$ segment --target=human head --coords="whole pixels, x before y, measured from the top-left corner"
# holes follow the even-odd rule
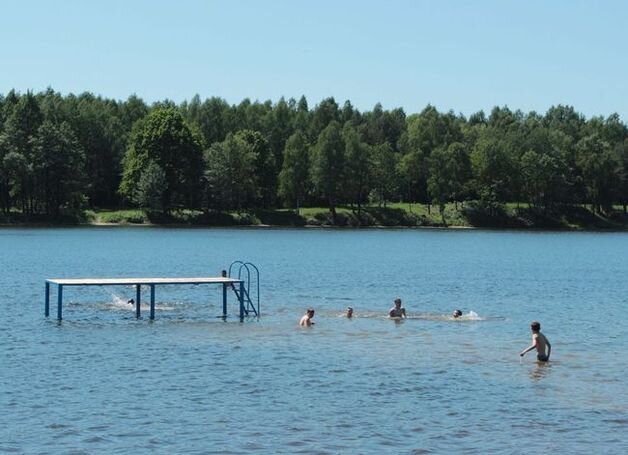
[[[310,308],[309,307],[306,313],[311,319],[313,317],[315,313],[314,309]]]
[[[540,331],[541,327],[541,326],[540,322],[536,321],[533,321],[531,324],[531,331],[535,333],[537,333]]]
[[[347,317],[351,318],[353,314],[353,308],[351,307],[347,307],[347,309],[346,313]]]
[[[401,300],[400,298],[396,298],[394,301],[395,306],[401,306],[402,301]]]
[[[462,316],[462,311],[460,309],[456,309],[453,313],[453,317],[456,318],[457,318],[461,316]]]

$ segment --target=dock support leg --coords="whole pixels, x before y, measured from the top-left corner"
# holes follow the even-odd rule
[[[49,317],[50,303],[50,283],[46,281],[45,286],[45,317]]]
[[[155,318],[155,285],[153,284],[151,285],[150,286],[150,320],[154,320]]]
[[[141,285],[136,285],[136,318],[140,318],[141,314],[140,308],[141,302]]]
[[[226,319],[227,315],[227,284],[225,283],[223,283],[223,319]]]
[[[62,310],[63,290],[63,285],[58,285],[57,304],[57,318],[59,321],[62,320]]]
[[[239,293],[240,316],[240,320],[243,321],[244,317],[245,308],[244,307],[244,283],[245,282],[241,281],[239,287],[240,288]]]

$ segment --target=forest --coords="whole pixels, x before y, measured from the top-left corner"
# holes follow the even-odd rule
[[[150,104],[133,95],[124,101],[105,98],[88,93],[63,95],[50,89],[40,93],[11,91],[0,95],[0,211],[7,220],[11,214],[49,219],[86,210],[133,208],[164,214],[185,210],[213,213],[284,209],[296,212],[308,207],[326,207],[332,224],[336,224],[339,206],[360,217],[368,207],[384,208],[396,203],[422,204],[440,214],[445,224],[445,206],[469,207],[490,217],[511,203],[542,214],[570,207],[585,207],[593,214],[625,216],[628,203],[628,127],[617,114],[587,118],[572,107],[557,104],[544,113],[515,111],[504,106],[466,116],[427,105],[420,112],[408,114],[401,108],[386,110],[379,103],[363,113],[346,100],[342,105],[330,96],[311,108],[305,97],[262,102],[246,99],[233,105],[218,97],[203,99],[198,96],[179,104],[166,100]]]

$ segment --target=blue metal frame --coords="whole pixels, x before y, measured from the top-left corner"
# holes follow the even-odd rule
[[[232,277],[232,270],[234,267],[239,265],[238,272],[238,279],[241,280],[243,271],[246,271],[246,286],[240,286],[240,292],[239,299],[241,298],[246,301],[246,308],[244,308],[244,312],[248,315],[251,310],[255,316],[260,316],[260,278],[259,280],[260,273],[258,267],[253,264],[254,263],[237,260],[230,265],[228,272],[228,276]],[[251,292],[251,267],[255,272],[256,294],[256,306],[253,302],[250,296]],[[236,290],[236,296],[238,293]]]
[[[155,318],[155,285],[151,283],[150,288],[150,320],[154,320]]]
[[[228,301],[227,294],[227,288],[231,287],[235,294],[239,304],[239,316],[241,321],[252,312],[256,316],[260,316],[260,299],[259,292],[260,288],[259,277],[259,268],[250,262],[234,261],[229,268],[228,276],[231,277],[232,268],[239,264],[237,282],[233,283],[223,283],[223,318],[227,319],[227,305]],[[50,284],[57,284],[57,320],[62,321],[63,293],[64,284],[55,283],[55,280],[46,280],[45,285],[45,318],[50,316]],[[135,306],[136,318],[141,318],[141,284],[135,284],[136,292]],[[149,284],[150,290],[150,320],[155,320],[155,290],[156,284]],[[253,304],[250,291],[251,283],[251,267],[255,272],[257,305]],[[87,286],[101,286],[104,284],[97,284],[79,284]],[[243,271],[246,271],[246,283],[242,277]],[[72,283],[66,285],[73,286],[80,286]],[[165,284],[179,284],[177,283],[162,283]],[[238,289],[235,285],[239,282]]]

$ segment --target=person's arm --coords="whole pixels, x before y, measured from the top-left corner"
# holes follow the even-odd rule
[[[520,355],[522,357],[528,352],[534,350],[536,347],[537,340],[536,337],[533,337],[532,344],[521,352]]]
[[[406,312],[405,308],[402,308],[402,318],[406,318]]]
[[[389,317],[394,317],[394,309],[390,309],[389,312]]]
[[[548,360],[549,360],[551,353],[551,344],[547,338],[546,337],[546,341],[548,348],[548,352],[547,356]]]

